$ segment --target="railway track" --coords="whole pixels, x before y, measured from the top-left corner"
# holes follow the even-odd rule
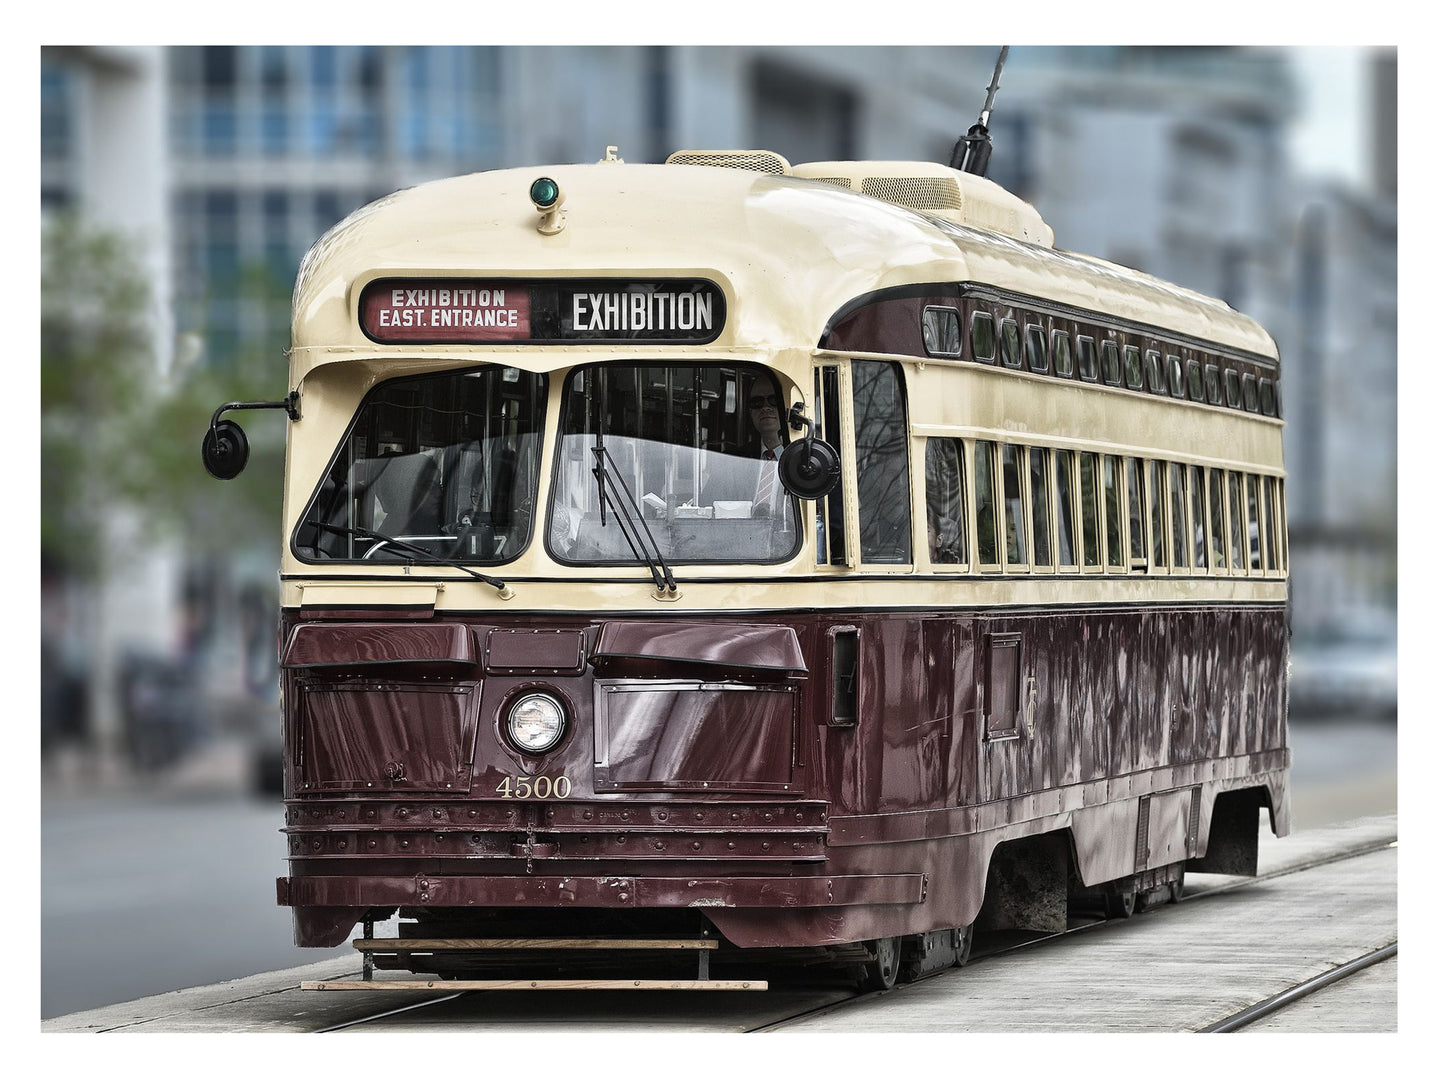
[[[1394,943],[1325,972],[1200,1030],[1208,1032],[1238,1030],[1347,976],[1392,957],[1398,949]],[[1394,840],[1357,847],[1340,853],[1293,864],[1252,877],[1186,893],[1179,902],[1179,906],[1223,894],[1236,892],[1268,881],[1390,849],[1397,845]],[[851,1005],[889,996],[894,991],[840,992],[836,1000],[798,1012],[780,1014],[776,1018],[741,1030],[748,1032],[773,1031],[831,1014]],[[1067,930],[991,946],[983,945],[970,956],[970,963],[1024,951],[1103,927],[1116,925],[1131,919],[1085,920]],[[476,999],[478,993],[462,991],[363,1016],[317,1029],[316,1034],[359,1028],[376,1021],[414,1014],[446,1004]],[[914,986],[942,977],[953,969],[947,969],[927,974],[908,986]]]

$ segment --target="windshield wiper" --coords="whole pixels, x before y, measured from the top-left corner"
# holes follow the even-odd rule
[[[675,593],[677,589],[673,574],[652,534],[643,514],[609,452],[601,444],[593,449],[597,464],[594,471],[599,483],[599,490],[607,504],[611,505],[616,513],[625,538],[635,557],[646,563],[659,592],[670,591]],[[651,549],[643,545],[643,552],[639,552],[644,532]],[[619,488],[626,501],[625,505],[617,495]],[[652,552],[657,555],[654,563]]]
[[[328,524],[320,521],[305,521],[305,525],[362,539],[374,539],[386,544],[427,557],[431,560],[460,570],[498,589],[506,599],[514,596],[505,582],[483,574],[467,566],[449,559],[438,557],[426,549],[387,535],[373,529],[365,530],[349,526]]]

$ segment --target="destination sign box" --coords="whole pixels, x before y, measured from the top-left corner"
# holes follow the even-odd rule
[[[375,342],[393,344],[567,343],[572,342],[618,343],[635,341],[699,344],[716,340],[725,322],[725,301],[717,284],[704,280],[574,280],[386,279],[369,283],[361,294],[359,318],[362,331]]]

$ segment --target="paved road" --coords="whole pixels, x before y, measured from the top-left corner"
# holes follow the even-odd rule
[[[42,1018],[165,992],[352,954],[334,949],[309,950],[292,947],[289,912],[275,905],[274,880],[285,872],[278,805],[250,798],[224,772],[218,777],[148,792],[130,788],[118,793],[84,794],[48,786],[42,804]],[[1298,830],[1396,809],[1395,726],[1293,723],[1295,824]]]

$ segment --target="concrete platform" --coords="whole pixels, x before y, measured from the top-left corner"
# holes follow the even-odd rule
[[[1173,1032],[1198,1030],[1321,972],[1390,942],[1398,936],[1395,848],[1260,882],[1234,892],[1194,899],[1012,954],[984,960],[884,994],[851,1001],[838,986],[684,996],[662,993],[477,994],[360,1025],[362,1030],[592,1030],[738,1032],[792,1019],[779,1030],[803,1032]],[[355,953],[337,959],[44,1020],[44,1033],[125,1032],[309,1032],[438,999],[406,992],[302,992],[298,983],[359,976]],[[1349,978],[1249,1031],[1382,1032],[1397,1030],[1396,960]],[[1395,838],[1397,818],[1387,815],[1261,841],[1261,874],[1367,848]],[[1238,879],[1190,874],[1185,887],[1191,895]]]

